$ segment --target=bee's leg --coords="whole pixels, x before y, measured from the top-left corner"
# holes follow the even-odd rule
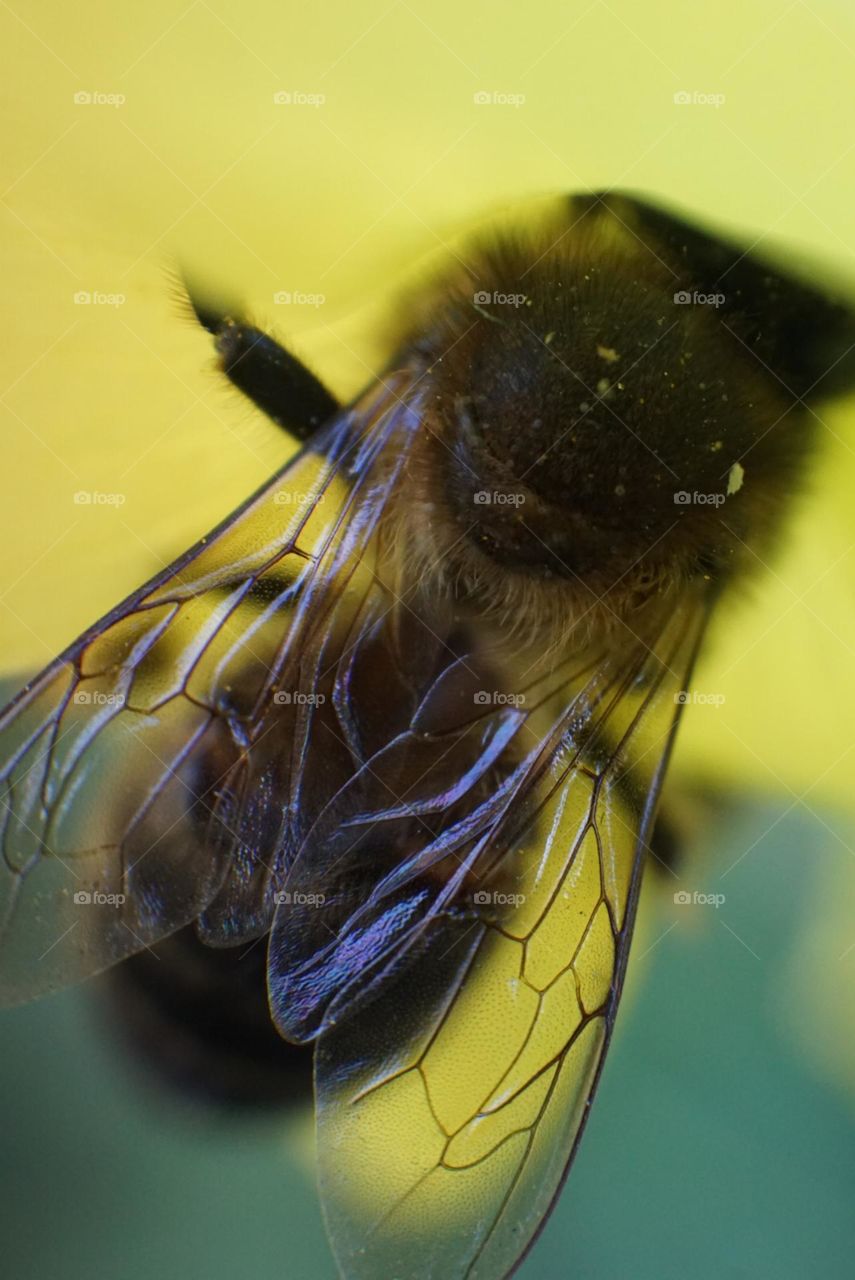
[[[235,1110],[311,1103],[313,1049],[287,1043],[278,1035],[270,1016],[266,984],[267,940],[248,947],[217,949],[202,944],[193,927],[187,927],[151,949],[145,949],[113,969],[108,976],[112,1022],[138,1062],[155,1073],[164,1085],[203,1102]]]
[[[241,391],[277,424],[301,440],[306,440],[337,411],[340,405],[319,380],[295,357],[268,335],[236,316],[221,313],[188,290],[188,298],[198,321],[213,335],[223,371],[235,386]]]

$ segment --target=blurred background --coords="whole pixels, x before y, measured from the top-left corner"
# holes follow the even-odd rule
[[[386,312],[397,282],[484,213],[551,192],[619,186],[644,192],[844,280],[855,280],[855,14],[838,0],[724,0],[709,10],[665,0],[546,0],[530,5],[381,0],[350,4],[155,2],[135,11],[88,0],[79,8],[13,1],[0,7],[4,125],[0,259],[7,301],[0,388],[5,465],[0,476],[0,660],[6,674],[37,670],[84,627],[233,508],[288,455],[289,444],[215,375],[209,339],[190,322],[176,295],[175,265],[242,303],[345,396],[367,382],[382,363]],[[677,879],[650,883],[621,1024],[583,1149],[558,1209],[521,1275],[539,1277],[848,1276],[855,1242],[855,865],[852,811],[855,602],[855,404],[823,408],[823,451],[782,553],[720,620],[696,683],[715,698],[687,708],[670,782],[710,789]],[[2,1016],[0,1237],[14,1278],[333,1276],[301,1134],[276,1116],[266,1125],[211,1122],[144,1087],[113,1048],[91,994],[75,992]]]

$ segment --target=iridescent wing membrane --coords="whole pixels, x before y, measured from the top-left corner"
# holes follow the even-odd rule
[[[399,377],[332,422],[313,443],[222,526],[82,637],[21,693],[0,718],[0,994],[6,1003],[24,1000],[89,976],[197,918],[208,941],[226,943],[266,931],[279,869],[299,838],[300,806],[290,802],[294,752],[300,742],[311,756],[317,702],[300,696],[300,689],[315,684],[331,613],[338,628],[347,628],[347,614],[371,588],[370,544],[379,509],[405,455],[416,416],[397,396],[405,381]]]
[[[316,1068],[320,1178],[329,1231],[343,1274],[349,1277],[499,1277],[514,1269],[548,1213],[581,1133],[612,1028],[635,914],[646,834],[707,608],[700,595],[681,602],[651,649],[640,641],[616,663],[606,655],[561,675],[538,708],[550,722],[535,734],[532,713],[514,709],[515,731],[498,733],[495,712],[480,724],[486,738],[522,739],[492,795],[455,822],[424,776],[404,794],[433,835],[345,915],[335,887],[349,878],[349,854],[336,849],[337,875],[314,876],[312,894],[298,858],[287,883],[310,904],[302,931],[277,916],[271,950],[271,988],[286,1035],[319,1035]],[[377,832],[405,821],[404,803],[359,818],[371,823],[376,846],[397,838]],[[460,747],[460,730],[442,735],[447,752]],[[413,733],[424,740],[426,711],[414,717]],[[333,901],[324,903],[318,888],[332,889]]]
[[[401,373],[333,420],[303,452],[226,523],[77,642],[21,694],[0,719],[0,998],[23,1000],[89,976],[190,922],[211,945],[231,945],[268,933],[271,1013],[287,1039],[315,1041],[321,1187],[330,1234],[344,1276],[359,1278],[501,1276],[514,1269],[552,1203],[582,1128],[610,1032],[626,962],[645,839],[708,602],[688,591],[653,638],[526,667],[499,658],[433,584],[396,592],[382,533],[423,411],[411,374]]]

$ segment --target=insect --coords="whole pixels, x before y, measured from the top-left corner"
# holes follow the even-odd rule
[[[166,959],[172,1018],[201,1029],[200,991],[222,1009],[218,1030],[246,1048],[259,1009],[281,1038],[254,1054],[250,1096],[261,1103],[314,1077],[320,1187],[331,1244],[345,1278],[505,1277],[527,1252],[556,1199],[584,1127],[613,1027],[658,796],[695,659],[712,614],[736,582],[769,554],[817,443],[813,403],[855,382],[853,310],[735,244],[628,194],[567,197],[526,225],[477,238],[436,284],[412,299],[385,373],[344,408],[295,358],[243,320],[194,302],[230,380],[303,442],[299,454],[225,522],[81,637],[17,697],[0,719],[3,863],[0,867],[0,992],[6,1003],[28,1000],[118,964],[150,1017],[164,1000],[147,960],[151,947]],[[179,982],[192,962],[205,982]],[[252,968],[233,963],[251,945]]]

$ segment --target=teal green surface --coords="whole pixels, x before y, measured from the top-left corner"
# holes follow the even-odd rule
[[[652,948],[623,1016],[583,1146],[555,1214],[520,1274],[526,1280],[684,1280],[849,1277],[855,1252],[855,1110],[852,1096],[824,1081],[780,1018],[781,988],[823,868],[815,854],[829,838],[823,822],[794,812],[772,825],[786,807],[744,807],[717,827],[711,892],[726,886],[727,902],[697,928],[672,927],[655,917],[641,945]],[[149,1089],[116,1052],[93,996],[75,992],[2,1015],[0,1071],[3,1274],[11,1280],[222,1280],[331,1280],[334,1272],[311,1179],[288,1151],[280,1119],[245,1125],[186,1110]],[[751,849],[721,884],[715,879],[737,851]]]

